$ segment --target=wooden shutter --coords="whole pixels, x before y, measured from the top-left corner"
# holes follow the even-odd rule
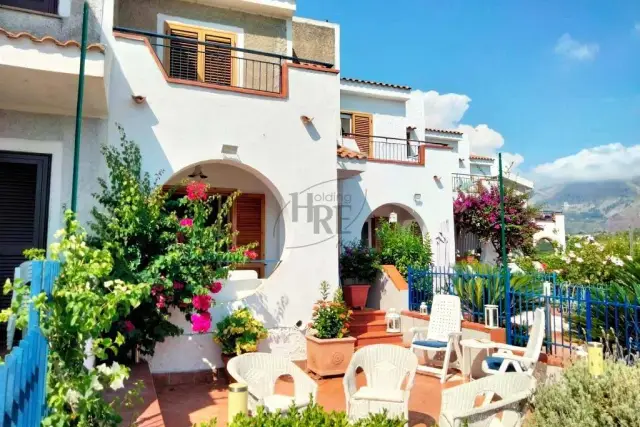
[[[355,134],[354,138],[359,148],[360,152],[371,154],[371,150],[372,118],[370,114],[354,113],[352,114],[353,126],[353,133]]]
[[[167,71],[170,77],[186,80],[191,80],[195,81],[200,80],[198,69],[198,65],[199,47],[197,43],[192,43],[184,41],[169,40],[169,46],[167,52],[168,59],[166,61]],[[198,32],[179,29],[171,27],[167,27],[167,34],[173,36],[190,39],[198,42]]]
[[[233,85],[233,58],[232,51],[223,47],[209,46],[204,45],[205,51],[203,62],[204,76],[204,82],[229,86]],[[219,43],[233,47],[235,43],[234,37],[214,34],[205,34],[205,41]]]
[[[233,211],[233,230],[238,232],[235,239],[235,245],[241,246],[256,242],[258,246],[252,249],[258,253],[258,257],[261,261],[265,259],[264,244],[265,210],[265,198],[263,194],[242,194],[235,200]],[[259,277],[264,277],[264,264],[251,263],[247,266],[240,269],[252,269],[258,271]]]
[[[0,284],[4,284],[7,278],[13,279],[15,268],[24,261],[23,250],[31,248],[45,248],[46,244],[48,212],[49,179],[51,155],[0,152]],[[0,310],[10,306],[11,295],[0,295]],[[5,348],[6,333],[0,331],[0,345]]]
[[[0,5],[4,5],[16,7],[42,12],[54,14],[58,14],[58,0],[0,0]]]

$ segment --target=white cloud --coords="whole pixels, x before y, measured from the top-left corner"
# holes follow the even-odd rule
[[[439,129],[456,129],[463,116],[468,109],[471,100],[468,96],[454,93],[444,94],[441,95],[435,91],[424,92],[424,103],[426,123],[430,126]]]
[[[599,45],[596,43],[583,43],[576,40],[569,34],[565,32],[558,40],[555,47],[555,53],[574,60],[583,61],[593,60],[599,51]]]
[[[590,148],[584,149],[575,154],[557,159],[551,162],[536,166],[533,171],[542,178],[554,181],[563,181],[567,182],[576,181],[608,180],[617,179],[627,179],[638,175],[640,170],[640,145],[625,146],[620,143],[613,143]]]
[[[440,94],[434,90],[424,93],[424,101],[425,117],[427,126],[439,129],[455,129],[464,132],[470,144],[471,153],[480,155],[495,156],[505,142],[503,136],[497,131],[491,128],[486,124],[480,124],[475,126],[461,123],[464,115],[469,108],[471,100],[468,96],[454,93]],[[505,166],[512,164],[514,169],[524,161],[523,155],[517,154],[503,153],[503,161]]]

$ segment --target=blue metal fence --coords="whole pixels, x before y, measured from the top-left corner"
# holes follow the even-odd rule
[[[627,354],[640,352],[640,303],[636,296],[628,295],[624,290],[614,286],[589,286],[558,284],[554,274],[507,274],[506,279],[498,269],[476,272],[457,267],[453,268],[432,267],[428,269],[409,269],[409,310],[418,311],[421,303],[425,301],[430,311],[433,294],[452,294],[460,296],[464,319],[484,323],[484,305],[493,304],[499,307],[499,326],[505,327],[508,343],[522,346],[526,344],[535,309],[543,307],[546,315],[546,330],[545,349],[548,354],[565,355],[575,352],[578,347],[589,341],[602,341],[621,347]]]
[[[29,307],[28,329],[17,347],[14,347],[10,354],[6,357],[4,364],[0,366],[0,414],[2,426],[28,427],[39,426],[46,411],[46,397],[45,393],[47,357],[47,342],[40,329],[38,312],[35,308]],[[54,280],[59,271],[59,263],[51,261],[33,261],[26,267],[30,267],[30,274],[22,278],[25,282],[29,281],[31,297],[44,292],[51,296]]]

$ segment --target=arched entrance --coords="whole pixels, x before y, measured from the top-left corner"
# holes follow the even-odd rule
[[[178,199],[184,195],[184,185],[190,181],[199,181],[208,183],[210,195],[218,194],[210,221],[215,221],[223,203],[233,192],[240,191],[226,220],[237,234],[233,243],[239,246],[257,242],[255,250],[258,254],[258,260],[239,267],[239,269],[248,272],[235,275],[240,278],[267,278],[274,270],[280,261],[285,243],[285,225],[280,216],[282,208],[282,198],[268,179],[258,172],[244,165],[228,161],[205,161],[189,166],[171,176],[166,183],[166,187],[177,188],[173,198]]]
[[[361,231],[361,240],[367,242],[370,247],[376,247],[378,243],[375,231],[379,225],[385,222],[395,222],[404,226],[408,226],[412,227],[417,235],[424,235],[426,229],[423,222],[416,212],[405,206],[393,203],[389,203],[381,206],[372,211],[363,225]]]

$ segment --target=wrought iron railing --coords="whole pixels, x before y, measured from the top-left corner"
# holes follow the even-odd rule
[[[287,62],[309,64],[332,69],[333,64],[311,60],[291,57],[273,53],[235,47],[225,43],[209,41],[201,41],[190,38],[161,34],[119,27],[114,27],[114,31],[146,37],[163,67],[168,77],[177,80],[246,89],[257,92],[274,93],[281,93],[283,89],[283,65]]]
[[[416,140],[371,135],[367,135],[352,133],[343,133],[343,141],[347,138],[355,140],[361,152],[367,155],[369,159],[394,162],[414,164],[424,164],[424,152],[425,142]],[[445,146],[447,144],[436,144]]]
[[[452,188],[454,192],[460,191],[466,193],[478,193],[483,188],[488,188],[492,185],[497,184],[497,178],[488,176],[464,174],[458,174],[454,173],[452,176]]]

